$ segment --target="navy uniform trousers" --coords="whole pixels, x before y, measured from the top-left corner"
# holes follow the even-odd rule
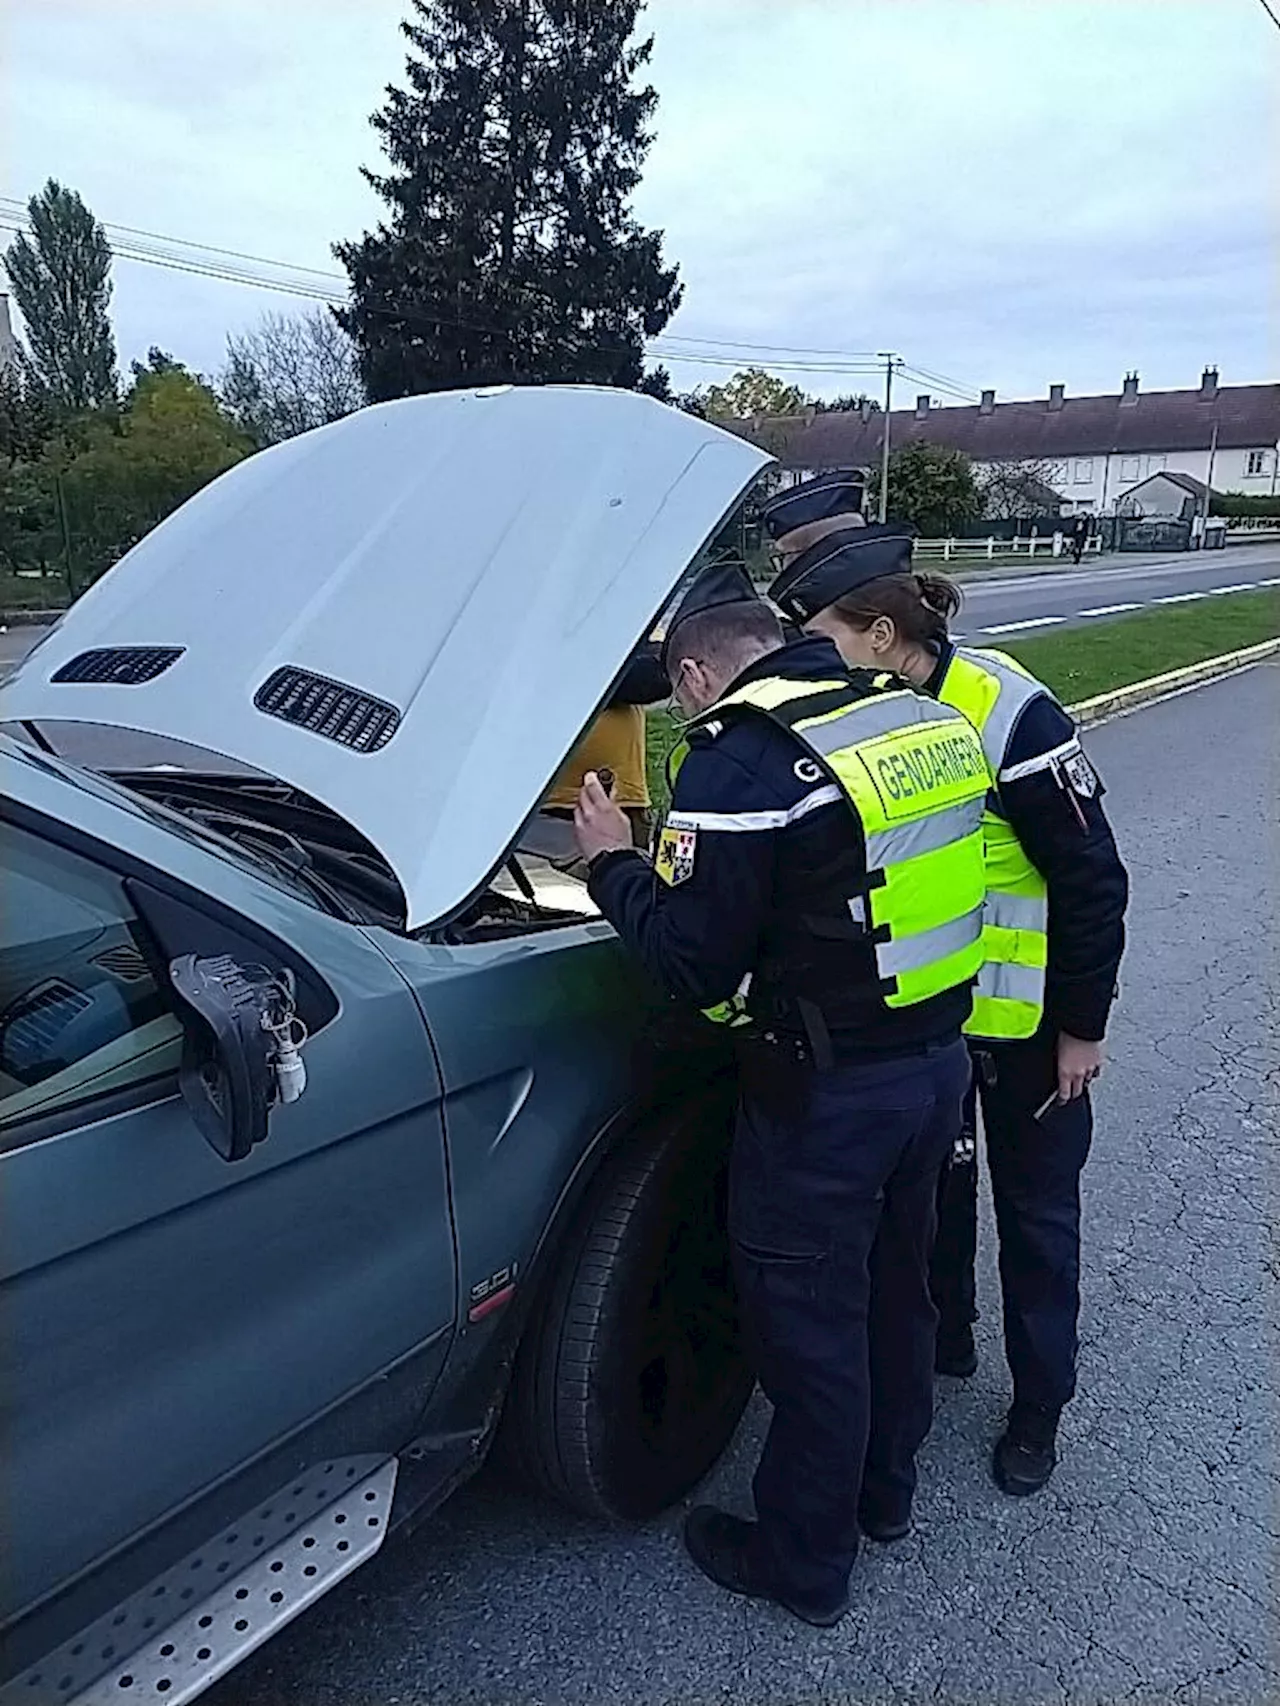
[[[1075,1395],[1080,1258],[1080,1176],[1090,1149],[1093,1121],[1088,1095],[1051,1109],[1040,1121],[1034,1115],[1056,1088],[1056,1034],[1046,1028],[1031,1039],[974,1044],[974,1085],[966,1102],[964,1157],[946,1171],[940,1184],[937,1238],[931,1268],[931,1289],[940,1314],[942,1336],[976,1320],[975,1263],[977,1230],[976,1099],[980,1094],[998,1232],[1006,1351],[1016,1402],[1058,1411]]]
[[[930,1427],[936,1314],[927,1286],[939,1177],[958,1134],[971,1070],[967,1050],[958,1038],[900,1058],[839,1066],[830,1071],[786,1070],[767,1044],[748,1044],[743,1061],[742,1098],[731,1167],[730,1226],[745,1332],[773,1416],[754,1482],[760,1567],[793,1597],[823,1610],[842,1599],[859,1544],[859,1510],[887,1522],[907,1516],[915,1484],[915,1453]]]

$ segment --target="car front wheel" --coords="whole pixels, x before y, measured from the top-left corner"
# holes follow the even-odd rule
[[[726,1227],[727,1167],[733,1104],[729,1091],[718,1086],[637,1135],[605,1167],[563,1260],[541,1317],[532,1325],[521,1351],[503,1425],[525,1474],[562,1502],[590,1515],[633,1520],[651,1516],[677,1501],[707,1473],[731,1438],[754,1384],[741,1346]]]

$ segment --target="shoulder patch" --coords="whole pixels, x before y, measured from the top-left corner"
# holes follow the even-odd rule
[[[680,829],[664,826],[660,834],[654,858],[655,872],[670,886],[676,886],[688,880],[693,875],[696,851],[697,831],[693,829]]]
[[[1091,798],[1099,792],[1100,780],[1089,760],[1082,751],[1078,751],[1063,762],[1062,769],[1073,792],[1081,798]]]

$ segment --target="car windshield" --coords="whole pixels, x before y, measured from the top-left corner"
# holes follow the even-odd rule
[[[15,730],[10,724],[4,732],[20,737],[30,759],[63,776],[73,775],[77,784],[162,826],[165,830],[231,861],[260,879],[267,879],[293,896],[331,909],[300,869],[294,869],[265,845],[254,845],[251,839],[229,833],[230,826],[185,810],[176,802],[174,784],[181,780],[236,788],[243,779],[182,771],[165,778],[170,785],[161,787],[162,772],[111,774],[52,750],[43,730],[39,745],[30,731]]]

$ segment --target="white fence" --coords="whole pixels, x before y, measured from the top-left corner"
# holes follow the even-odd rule
[[[912,552],[916,559],[934,559],[942,562],[1025,558],[1028,562],[1071,555],[1071,541],[1063,531],[1056,531],[1051,534],[1032,533],[1026,536],[1007,539],[990,536],[984,538],[917,539]],[[1095,556],[1101,553],[1101,537],[1095,534],[1085,541],[1084,556]]]

